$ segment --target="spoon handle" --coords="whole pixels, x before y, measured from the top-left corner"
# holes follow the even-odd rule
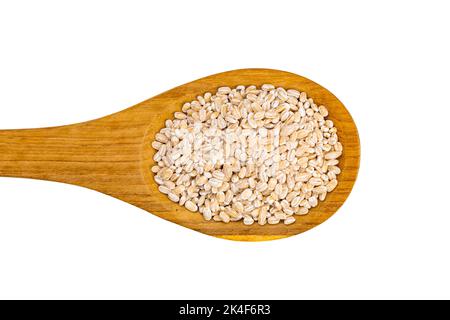
[[[80,124],[42,129],[8,130],[0,130],[0,176],[9,177],[29,178],[54,181],[73,184],[90,188],[109,194],[117,193],[120,188],[135,182],[141,182],[140,155],[142,136],[142,131],[122,127],[120,123],[97,120]]]

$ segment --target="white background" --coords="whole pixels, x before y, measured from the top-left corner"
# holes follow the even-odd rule
[[[173,87],[210,74],[238,68],[257,67],[282,69],[309,77],[335,93],[351,112],[359,128],[362,150],[360,174],[355,189],[343,207],[327,222],[306,233],[283,240],[261,243],[239,243],[212,238],[169,223],[113,198],[79,187],[39,181],[0,178],[0,298],[172,298],[273,299],[326,298],[450,298],[450,211],[448,207],[449,167],[449,97],[450,57],[448,8],[445,1],[234,1],[166,1],[0,1],[0,128],[23,128],[59,125],[88,120],[119,111]]]

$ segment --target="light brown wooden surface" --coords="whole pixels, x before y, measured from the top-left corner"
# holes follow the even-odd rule
[[[277,239],[301,233],[323,222],[336,212],[350,194],[358,173],[360,154],[360,147],[357,129],[349,113],[340,101],[326,89],[303,77],[288,72],[266,69],[242,69],[209,76],[173,89],[123,111],[97,120],[66,126],[50,128],[0,131],[0,176],[41,179],[72,184],[90,188],[130,203],[164,219],[209,235],[233,240],[256,241]],[[239,222],[233,222],[228,224],[204,221],[200,214],[190,212],[169,200],[157,190],[150,171],[153,162],[152,157],[154,153],[150,145],[155,135],[164,125],[164,120],[172,117],[173,112],[180,110],[183,103],[194,99],[198,95],[208,91],[213,92],[220,86],[259,85],[264,83],[306,91],[317,103],[325,105],[329,110],[329,119],[333,120],[344,148],[343,155],[340,160],[341,173],[338,186],[332,193],[306,216],[299,216],[293,225],[258,225],[246,226]]]

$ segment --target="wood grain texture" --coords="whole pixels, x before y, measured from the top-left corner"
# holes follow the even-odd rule
[[[301,233],[314,227],[323,222],[336,212],[350,194],[358,173],[360,156],[360,147],[357,129],[349,113],[341,102],[329,91],[308,79],[288,72],[266,69],[242,69],[209,76],[173,89],[118,113],[99,119],[79,124],[50,128],[0,131],[0,176],[40,179],[72,184],[92,189],[125,201],[162,218],[194,230],[210,235],[231,240],[256,241],[279,239]],[[299,216],[293,225],[258,225],[246,226],[239,222],[226,224],[204,221],[200,214],[191,212],[169,200],[157,190],[150,168],[153,164],[152,157],[154,153],[150,145],[155,135],[164,125],[165,120],[172,117],[173,112],[180,110],[183,103],[194,99],[198,95],[208,91],[213,92],[220,86],[255,85],[259,86],[265,83],[306,91],[317,103],[325,105],[329,110],[329,119],[333,120],[344,148],[340,163],[342,171],[337,188],[322,202],[306,216]]]

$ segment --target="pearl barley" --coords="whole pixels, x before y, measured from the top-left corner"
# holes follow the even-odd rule
[[[245,225],[258,225],[283,223],[287,226],[295,222],[296,217],[308,214],[309,210],[325,199],[327,194],[335,189],[338,183],[337,178],[341,171],[338,166],[343,147],[339,140],[334,123],[326,118],[329,113],[325,106],[318,105],[304,92],[263,84],[260,89],[256,86],[221,87],[215,94],[207,93],[193,101],[185,103],[180,112],[175,112],[173,119],[166,121],[166,127],[160,130],[151,145],[156,151],[153,158],[155,165],[151,168],[160,191],[168,196],[170,200],[185,206],[190,212],[200,212],[205,220],[228,222],[242,220]]]

